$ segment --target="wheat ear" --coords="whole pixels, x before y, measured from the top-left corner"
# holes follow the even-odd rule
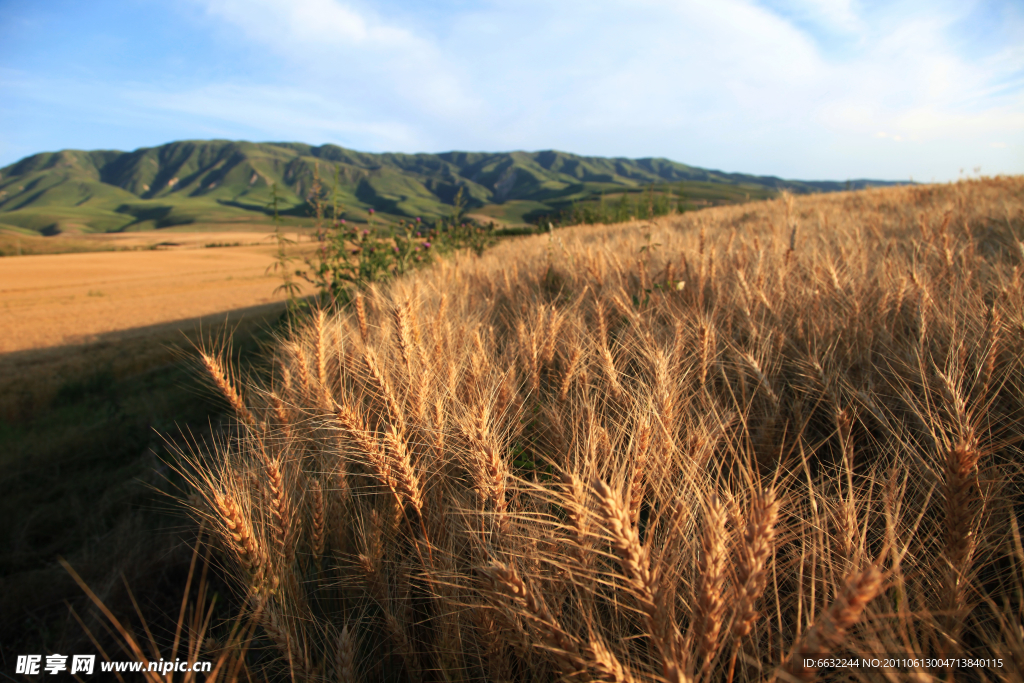
[[[951,563],[958,571],[968,565],[975,546],[975,540],[973,531],[975,517],[974,504],[977,493],[977,466],[980,454],[974,439],[962,439],[947,452],[945,485],[946,543],[946,551]]]
[[[563,376],[558,396],[558,401],[563,402],[567,399],[572,380],[581,356],[581,349],[577,345],[572,352],[564,375]]]
[[[946,554],[949,564],[943,600],[947,615],[946,620],[949,637],[956,641],[960,638],[970,575],[977,544],[976,524],[978,517],[976,501],[978,494],[978,475],[977,468],[980,454],[975,437],[970,433],[947,452],[945,480]]]
[[[698,564],[699,575],[697,591],[698,597],[695,625],[695,638],[698,645],[698,650],[704,659],[705,665],[713,659],[719,647],[719,640],[725,609],[725,581],[727,542],[726,520],[727,516],[725,505],[715,496],[708,504],[702,541],[701,555]]]
[[[297,367],[299,380],[302,394],[302,398],[307,399],[310,395],[311,385],[308,364],[308,360],[302,343],[297,341],[291,343],[289,346],[294,359],[294,363]]]
[[[390,462],[386,464],[386,482],[404,506],[411,506],[418,515],[422,514],[423,502],[420,484],[413,467],[409,453],[403,438],[392,424],[384,433],[385,452],[390,456]]]
[[[292,433],[288,411],[284,403],[280,397],[276,392],[271,391],[269,395],[273,409],[274,417],[282,429],[286,443],[290,438]]]
[[[566,632],[551,613],[545,602],[529,586],[519,575],[514,567],[497,562],[481,571],[489,578],[493,592],[508,595],[521,608],[525,610],[525,614],[536,627],[540,630],[545,648],[552,652],[561,667],[568,672],[580,672],[584,668],[581,663],[585,661],[581,653],[576,640]]]
[[[410,327],[410,304],[408,300],[401,305],[396,307],[394,313],[396,326],[395,333],[397,343],[407,374],[411,383],[413,378],[412,355],[412,350],[413,342]]]
[[[475,456],[475,473],[478,487],[483,495],[491,501],[497,520],[499,530],[505,535],[509,530],[510,522],[507,512],[506,482],[510,474],[507,464],[501,456],[500,451],[489,428],[489,412],[485,403],[478,407],[477,415],[469,434]]]
[[[618,378],[618,373],[615,367],[613,357],[608,345],[608,331],[604,303],[600,298],[596,298],[595,305],[596,321],[598,328],[599,355],[602,369],[604,370],[612,395],[617,399],[623,395],[623,389]]]
[[[332,400],[327,368],[326,345],[326,312],[322,309],[317,309],[314,319],[313,339],[314,345],[314,360],[316,365],[317,381],[320,391],[320,398],[324,407],[330,406]]]
[[[619,380],[617,369],[615,367],[613,357],[609,348],[606,345],[601,347],[599,355],[600,355],[601,364],[606,376],[612,396],[617,399],[622,398],[624,390]]]
[[[645,468],[647,461],[647,453],[650,440],[650,427],[646,424],[642,424],[638,431],[637,440],[633,452],[633,471],[630,486],[629,515],[631,523],[634,527],[638,527],[645,487]]]
[[[866,571],[850,574],[843,591],[823,615],[803,634],[795,647],[785,669],[790,675],[802,680],[814,680],[817,668],[804,666],[805,660],[836,652],[841,646],[846,632],[858,623],[866,606],[880,593],[882,586],[882,576],[877,567],[871,566]]]
[[[676,432],[677,410],[675,395],[670,377],[670,359],[664,352],[658,351],[655,355],[654,365],[655,387],[655,404],[657,420],[661,426],[667,443],[672,444]]]
[[[364,344],[368,341],[368,331],[367,318],[364,298],[361,292],[357,292],[355,296],[355,306],[359,330],[361,338]]]
[[[559,314],[555,308],[552,308],[550,315],[550,322],[546,330],[545,341],[541,355],[541,360],[546,364],[550,364],[554,356],[557,338],[565,319],[565,314]]]
[[[200,356],[205,369],[220,392],[228,402],[238,418],[244,422],[251,425],[255,424],[255,418],[245,405],[241,394],[233,382],[230,372],[221,364],[220,360],[204,351],[200,351]]]
[[[586,651],[591,667],[598,675],[600,680],[616,683],[633,683],[637,681],[600,639],[591,639]]]
[[[337,640],[336,661],[335,666],[338,682],[343,683],[358,683],[356,661],[358,645],[354,632],[345,624]]]
[[[741,555],[737,564],[736,606],[733,633],[736,638],[744,637],[751,632],[759,616],[756,604],[764,591],[768,577],[766,566],[774,548],[775,526],[778,519],[779,504],[776,500],[774,491],[769,489],[755,495],[753,499],[740,549]]]
[[[390,384],[381,369],[376,355],[372,349],[366,348],[364,355],[364,361],[376,386],[383,400],[393,425],[401,426],[404,422],[403,415],[394,392]]]
[[[609,534],[627,581],[645,616],[649,635],[660,652],[664,678],[671,683],[679,683],[688,680],[683,671],[678,645],[678,633],[670,613],[674,596],[660,586],[656,571],[651,571],[646,548],[641,545],[637,529],[632,525],[627,507],[605,482],[595,478],[593,485],[601,505],[602,521]]]
[[[260,616],[260,621],[264,629],[285,657],[292,671],[293,680],[296,673],[300,674],[298,678],[307,680],[313,669],[312,664],[307,655],[306,649],[298,646],[292,630],[282,622],[282,615],[276,609],[265,602],[257,611]]]
[[[700,386],[705,386],[711,361],[713,360],[714,330],[710,324],[702,322],[700,326],[699,338],[701,350],[700,365]]]
[[[339,423],[359,448],[377,479],[391,490],[401,508],[410,505],[419,513],[423,509],[418,480],[412,469],[411,461],[402,439],[392,425],[385,434],[385,442],[390,452],[385,452],[375,438],[366,428],[363,420],[356,411],[347,405],[336,405],[336,416]]]
[[[280,465],[277,459],[270,456],[261,447],[260,452],[268,482],[270,509],[275,535],[275,543],[278,549],[279,556],[287,563],[293,559],[292,528],[292,507]]]
[[[250,572],[252,581],[252,588],[258,591],[261,585],[265,569],[263,557],[250,526],[234,498],[231,494],[224,494],[216,493],[214,501],[231,543],[232,548],[242,565]]]
[[[312,513],[310,519],[311,546],[314,563],[318,562],[322,554],[324,545],[325,535],[325,510],[322,486],[316,478],[310,480],[313,500]]]
[[[581,565],[585,568],[591,563],[592,555],[588,550],[590,545],[588,512],[585,502],[585,491],[582,481],[574,474],[565,472],[560,476],[567,492],[566,501],[569,512],[575,544],[575,553]]]

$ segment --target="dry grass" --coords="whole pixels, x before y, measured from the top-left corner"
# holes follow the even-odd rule
[[[1024,434],[1024,178],[792,198],[622,226],[576,228],[500,246],[487,254],[440,265],[357,298],[353,310],[319,317],[281,341],[265,376],[240,384],[212,365],[212,376],[239,414],[237,433],[190,472],[204,502],[195,509],[220,535],[224,561],[263,624],[257,641],[279,652],[268,671],[301,680],[548,681],[561,677],[608,681],[899,680],[955,676],[958,672],[932,668],[818,670],[803,664],[804,654],[1002,657],[970,674],[978,680],[1021,680],[1024,655],[1019,619],[1024,612],[1024,557],[1015,510],[1021,499],[1021,438]]]

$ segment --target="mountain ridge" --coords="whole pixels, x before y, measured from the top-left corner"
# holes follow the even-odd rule
[[[62,150],[31,155],[0,169],[0,225],[47,235],[66,231],[101,232],[148,229],[194,224],[266,223],[275,191],[279,210],[287,222],[301,221],[310,215],[309,197],[318,173],[325,201],[337,200],[344,208],[346,218],[367,222],[372,212],[380,217],[429,219],[448,215],[461,188],[468,210],[511,224],[529,222],[601,196],[631,194],[653,185],[699,202],[718,203],[766,198],[782,190],[805,193],[899,184],[891,181],[801,181],[704,169],[657,157],[639,158],[581,156],[555,150],[498,152],[366,153],[328,144],[316,146],[297,142],[258,143],[226,140],[185,140],[126,152],[115,150]]]

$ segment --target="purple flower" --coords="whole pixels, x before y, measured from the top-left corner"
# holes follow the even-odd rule
[[[368,212],[371,215],[375,213],[375,210],[372,208],[370,208]]]
[[[429,241],[425,241],[423,244],[423,247],[428,249],[431,247],[431,243]]]
[[[393,248],[394,252],[397,253],[398,253],[399,250],[396,244]]]
[[[343,224],[347,223],[346,222],[346,220],[344,219],[340,219],[340,223]]]
[[[368,236],[369,232],[369,230],[365,229],[362,232],[362,233],[364,236]]]
[[[416,217],[415,219],[417,223],[419,223],[421,222],[421,218],[420,217]]]

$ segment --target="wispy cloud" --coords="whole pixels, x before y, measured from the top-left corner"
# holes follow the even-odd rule
[[[370,12],[336,0],[198,0],[212,19],[225,22],[239,29],[248,40],[255,41],[304,72],[298,78],[312,85],[318,83],[337,98],[361,100],[367,103],[415,105],[435,115],[445,115],[476,108],[479,102],[456,76],[458,60],[444,54],[430,37]]]

